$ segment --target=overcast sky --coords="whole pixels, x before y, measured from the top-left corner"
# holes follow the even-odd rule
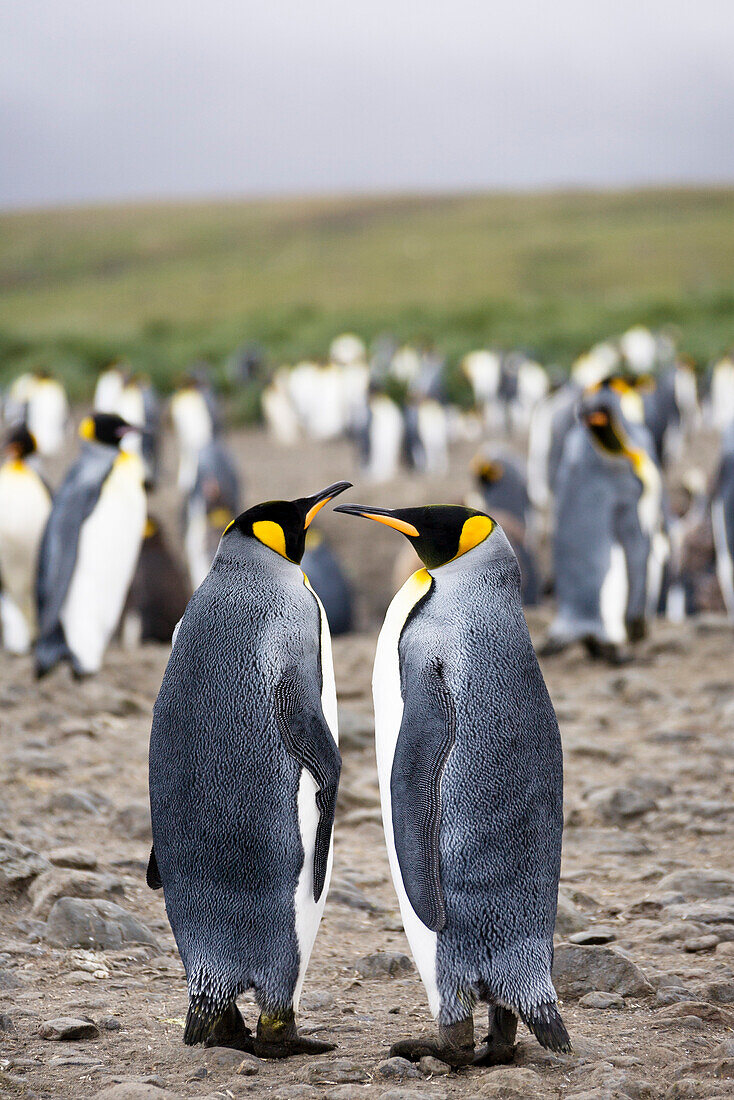
[[[9,0],[0,6],[0,203],[3,207],[135,198],[420,189],[482,189],[576,184],[609,185],[663,181],[734,181],[734,0],[288,0]]]

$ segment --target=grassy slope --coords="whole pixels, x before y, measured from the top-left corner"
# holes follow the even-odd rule
[[[679,325],[684,347],[703,360],[734,340],[734,190],[647,191],[642,192],[330,199],[104,208],[5,215],[0,218],[0,365],[6,374],[40,355],[73,381],[120,349],[163,380],[196,353],[219,360],[242,339],[261,339],[276,358],[323,352],[330,337],[344,327],[356,327],[368,336],[387,327],[407,338],[432,337],[451,357],[487,340],[522,345],[565,362],[590,341],[637,319]]]

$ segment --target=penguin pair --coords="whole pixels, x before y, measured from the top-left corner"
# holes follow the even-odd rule
[[[99,413],[83,419],[79,430],[83,443],[81,454],[68,472],[54,498],[40,548],[37,582],[38,634],[35,651],[37,677],[43,676],[62,660],[68,659],[77,678],[98,672],[108,644],[118,624],[139,555],[146,519],[146,502],[143,465],[140,456],[125,445],[135,429],[118,415]]]
[[[518,1016],[550,1050],[569,1050],[569,1039],[557,1008],[551,973],[562,829],[562,757],[558,726],[522,615],[518,562],[499,525],[479,510],[445,506],[395,510],[346,505],[336,510],[386,524],[407,535],[423,563],[391,603],[378,643],[373,680],[378,768],[388,855],[405,927],[439,1029],[438,1042],[405,1040],[391,1052],[414,1060],[431,1053],[453,1066],[512,1061]],[[184,1042],[229,1045],[266,1057],[323,1052],[332,1046],[298,1035],[295,1013],[328,888],[333,824],[339,774],[334,676],[326,616],[300,567],[307,528],[320,507],[349,486],[340,482],[309,498],[260,504],[239,516],[223,535],[213,566],[184,613],[155,707],[150,746],[150,789],[154,843],[147,875],[149,886],[164,888],[167,911],[187,974],[189,998]],[[252,987],[261,1013],[254,1036],[236,1007],[237,996]],[[475,1048],[472,1011],[477,999],[489,1004],[489,1034],[480,1049]]]

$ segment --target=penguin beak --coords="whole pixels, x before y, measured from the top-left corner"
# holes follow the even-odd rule
[[[419,537],[420,532],[414,525],[400,518],[397,512],[385,509],[375,508],[353,504],[347,504],[336,507],[335,512],[364,517],[385,524],[412,538]]]
[[[305,509],[304,525],[304,529],[308,529],[311,523],[323,506],[336,496],[353,486],[350,482],[342,481],[331,485],[310,497],[302,498],[298,503]]]

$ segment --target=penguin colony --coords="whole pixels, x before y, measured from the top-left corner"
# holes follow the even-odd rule
[[[301,438],[353,440],[364,482],[387,482],[403,464],[416,475],[446,473],[452,440],[476,441],[472,488],[462,503],[392,508],[340,503],[334,511],[391,527],[406,537],[411,564],[383,620],[372,675],[377,764],[386,847],[403,923],[437,1028],[436,1039],[405,1037],[390,1053],[415,1061],[430,1054],[452,1067],[512,1062],[518,1020],[550,1051],[571,1049],[551,979],[562,826],[562,756],[559,729],[521,609],[552,592],[556,610],[541,651],[548,656],[580,642],[594,659],[627,660],[657,613],[677,619],[701,609],[712,587],[734,621],[734,360],[726,356],[711,370],[703,411],[693,370],[666,338],[639,327],[586,353],[555,389],[546,370],[527,356],[480,350],[461,364],[476,407],[468,416],[447,404],[442,364],[432,352],[378,342],[372,354],[351,334],[333,341],[328,364],[306,363],[275,373],[261,394],[263,415],[276,446],[293,447]],[[159,447],[163,408],[149,383],[115,363],[98,378],[93,413],[80,421],[78,455],[53,495],[41,466],[63,446],[70,414],[62,387],[42,371],[17,378],[4,399],[6,430],[0,474],[0,623],[7,653],[33,654],[38,677],[67,660],[77,678],[97,673],[117,629],[126,644],[173,641],[154,712],[150,743],[150,792],[153,838],[146,882],[162,894],[187,977],[189,1003],[183,1041],[228,1046],[272,1058],[327,1052],[334,1044],[299,1034],[296,1013],[328,892],[340,764],[331,636],[353,629],[353,594],[337,555],[312,522],[350,483],[343,480],[309,496],[242,507],[242,480],[223,438],[219,406],[206,371],[195,367],[177,389],[167,411],[177,446],[182,521],[178,541],[169,542],[146,502],[162,476]],[[666,469],[703,421],[721,437],[721,456],[711,486],[693,469],[675,495],[666,489]],[[254,1030],[243,1020],[236,999],[252,989],[260,1012]],[[478,1001],[488,1007],[487,1035],[475,1041],[473,1012]],[[544,535],[551,548],[551,567],[544,578],[538,561]],[[516,443],[527,438],[526,463]]]

